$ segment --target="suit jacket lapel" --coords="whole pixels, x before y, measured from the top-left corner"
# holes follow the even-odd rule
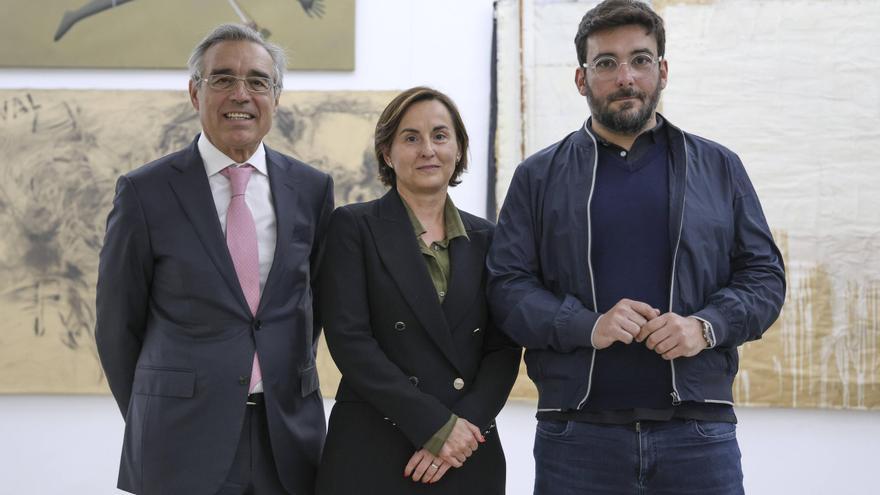
[[[172,178],[169,182],[185,214],[200,240],[208,256],[236,296],[245,311],[250,312],[235,271],[221,227],[203,163],[195,140],[179,162],[172,165],[180,174]]]
[[[451,333],[421,253],[411,225],[401,200],[395,189],[391,189],[379,202],[379,216],[367,218],[379,255],[390,275],[397,285],[404,298],[430,337],[441,350],[449,361],[461,372]]]
[[[277,152],[266,147],[266,156],[267,168],[276,220],[276,242],[272,265],[262,292],[260,309],[268,298],[266,297],[284,271],[282,267],[289,246],[297,212],[304,211],[297,205],[300,195],[296,193],[294,181]]]
[[[484,271],[484,258],[487,248],[488,237],[486,231],[472,231],[468,230],[469,239],[464,237],[457,237],[450,242],[450,279],[446,297],[442,306],[447,321],[451,329],[455,329],[460,319],[464,317],[468,309],[482,296],[479,292],[481,287],[482,275]]]

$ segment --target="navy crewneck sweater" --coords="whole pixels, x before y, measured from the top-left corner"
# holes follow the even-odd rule
[[[620,148],[600,143],[596,182],[591,208],[592,234],[592,256],[598,312],[607,312],[621,299],[626,298],[644,302],[664,313],[668,311],[672,253],[669,235],[668,148],[665,132],[658,130],[649,137],[656,141],[634,160],[627,160]],[[597,352],[591,395],[586,405],[587,411],[606,411],[624,409],[662,409],[671,407],[671,369],[669,363],[643,344],[635,342],[629,345],[618,343]]]

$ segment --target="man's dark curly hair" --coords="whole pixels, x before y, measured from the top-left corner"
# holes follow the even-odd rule
[[[580,23],[574,40],[579,66],[586,62],[586,52],[587,38],[596,32],[628,25],[642,25],[648,34],[653,34],[657,42],[658,56],[663,57],[665,53],[665,31],[663,21],[646,3],[636,0],[605,0],[586,13]]]

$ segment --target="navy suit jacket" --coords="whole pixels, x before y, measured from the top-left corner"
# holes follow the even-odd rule
[[[292,494],[311,494],[325,433],[324,413],[315,364],[315,348],[320,329],[311,294],[321,253],[321,242],[333,205],[333,185],[330,176],[266,147],[267,165],[277,222],[277,239],[273,264],[264,287],[256,315],[251,314],[237,278],[216,211],[203,162],[195,141],[189,147],[120,176],[100,258],[97,298],[96,341],[105,374],[126,423],[118,488],[138,494],[214,494],[225,480],[236,451],[245,412],[253,354],[259,352],[271,444],[282,483]]]

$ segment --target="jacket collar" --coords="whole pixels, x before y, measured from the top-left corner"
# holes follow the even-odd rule
[[[467,237],[462,236],[452,239],[449,244],[450,264],[450,278],[447,291],[447,295],[442,304],[442,308],[450,328],[457,329],[460,321],[466,314],[468,309],[483,297],[484,284],[482,282],[486,275],[485,262],[485,254],[488,250],[490,238],[490,230],[474,230],[471,225],[463,219],[467,233]],[[463,329],[468,332],[473,329]]]
[[[219,173],[224,169],[231,165],[242,165],[246,163],[250,165],[260,173],[267,176],[266,154],[265,147],[262,141],[261,141],[253,154],[242,163],[237,163],[231,158],[226,155],[212,143],[203,132],[197,139],[197,147],[205,167],[206,171],[208,177]]]
[[[658,131],[666,130],[670,153],[669,168],[669,238],[671,243],[670,247],[673,253],[677,253],[678,241],[684,222],[684,216],[685,196],[689,161],[692,160],[692,153],[688,149],[688,140],[684,131],[677,127],[658,112],[658,119],[662,119],[663,125]],[[598,152],[594,147],[594,138],[598,143],[599,137],[589,127],[587,120],[579,131],[575,132],[572,137],[575,144],[581,147],[586,147],[592,155]],[[596,158],[591,155],[591,159]]]

